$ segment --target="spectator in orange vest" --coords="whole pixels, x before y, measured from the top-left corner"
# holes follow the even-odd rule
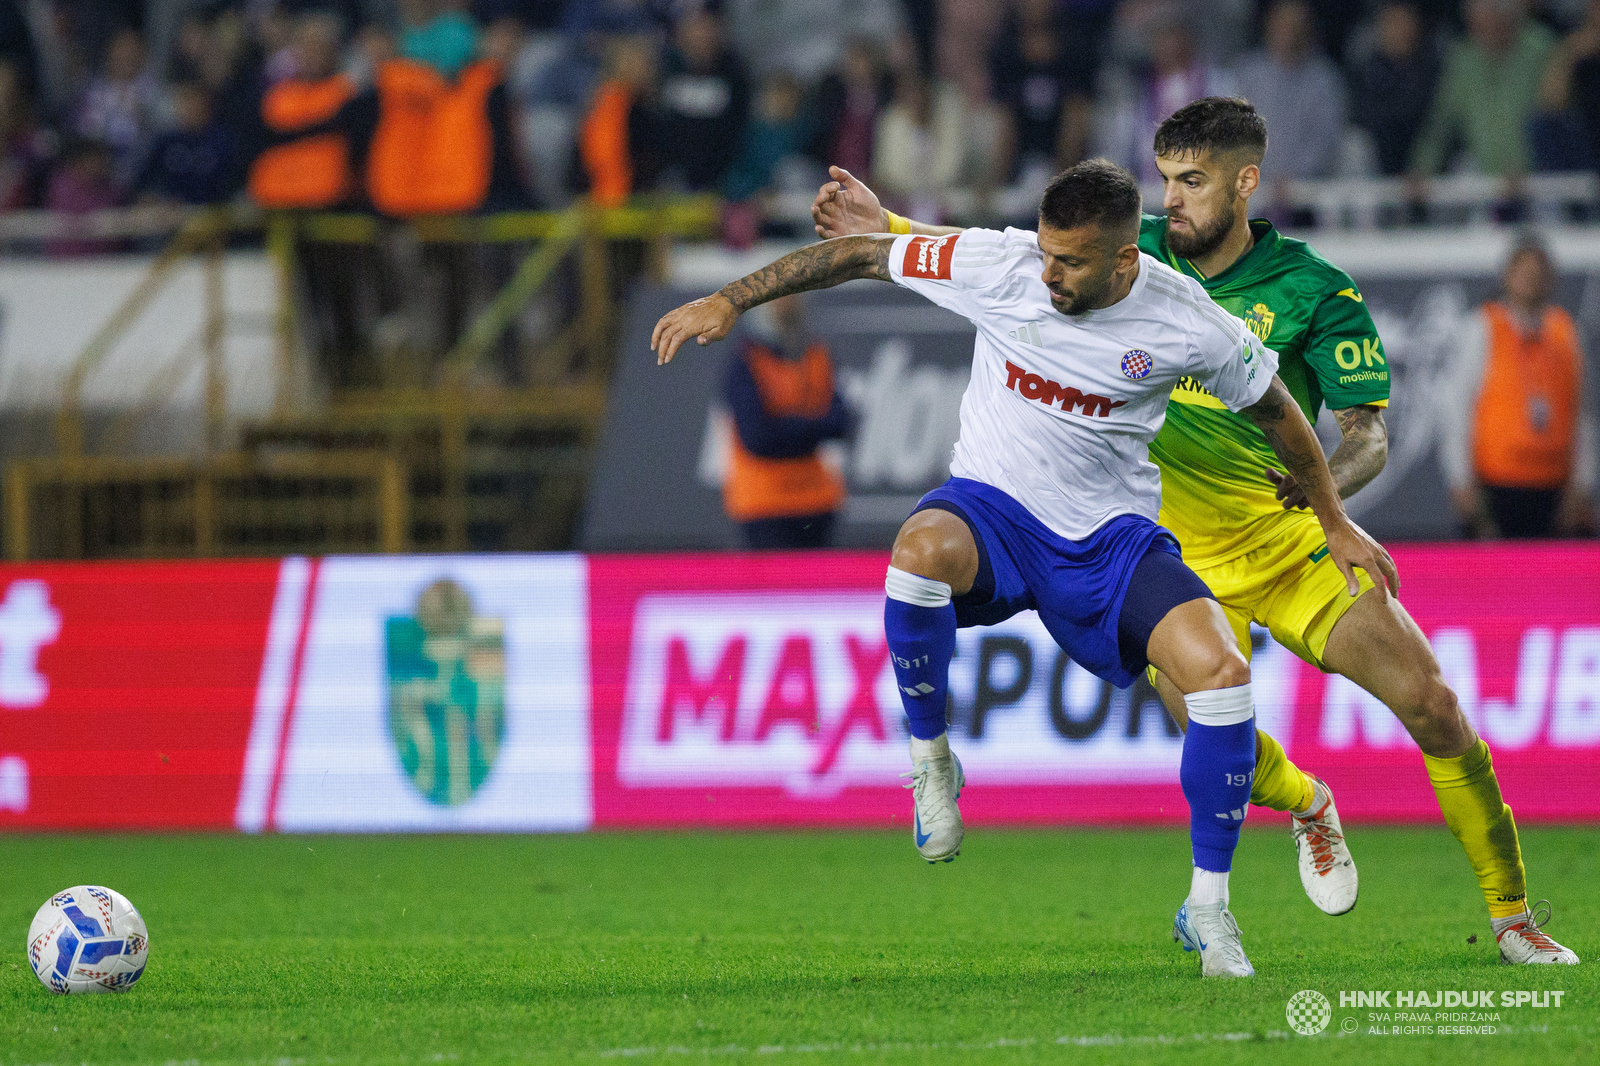
[[[261,114],[268,144],[251,165],[248,190],[263,207],[325,209],[344,203],[355,191],[355,178],[361,161],[357,158],[375,121],[372,95],[358,96],[359,85],[339,71],[341,30],[338,20],[322,13],[300,18],[293,34],[294,74],[272,86],[262,99]]]
[[[1595,421],[1584,403],[1583,356],[1577,329],[1569,313],[1550,302],[1555,276],[1549,252],[1532,236],[1517,243],[1503,272],[1504,299],[1484,303],[1462,340],[1455,380],[1458,417],[1445,443],[1444,462],[1454,503],[1469,536],[1536,538],[1594,532],[1594,518],[1590,495],[1596,471]]]
[[[490,53],[460,66],[459,37],[422,38],[423,42],[439,45],[433,53],[417,43],[404,57],[383,62],[375,72],[379,113],[365,168],[368,194],[379,212],[398,217],[510,209],[528,206],[513,143],[514,127],[500,59]],[[441,64],[456,71],[450,77],[441,73]]]
[[[828,346],[805,332],[802,296],[793,295],[770,302],[770,324],[757,339],[745,341],[729,365],[723,392],[734,422],[730,467],[724,486],[725,510],[742,527],[747,546],[753,549],[795,549],[828,547],[845,494],[844,481],[818,455],[821,443],[850,435],[855,419],[837,390]]]
[[[652,120],[648,107],[656,79],[657,65],[654,47],[648,38],[634,37],[614,40],[606,55],[605,78],[595,94],[591,107],[580,128],[578,150],[590,197],[601,207],[621,206],[635,192],[652,186],[655,174]]]

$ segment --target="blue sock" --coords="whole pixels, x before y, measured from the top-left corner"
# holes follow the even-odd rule
[[[1228,872],[1249,803],[1256,759],[1254,718],[1250,684],[1231,688],[1186,694],[1190,723],[1184,740],[1179,778],[1191,811],[1191,837],[1194,866],[1205,871]]]
[[[949,585],[890,567],[886,580],[885,630],[897,683],[913,737],[927,741],[945,733],[949,665],[954,654],[957,623]]]

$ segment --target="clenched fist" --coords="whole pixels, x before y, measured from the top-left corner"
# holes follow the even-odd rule
[[[833,180],[823,185],[814,200],[812,211],[815,231],[820,238],[827,239],[842,236],[888,232],[888,219],[875,193],[842,167],[830,166],[829,173]]]

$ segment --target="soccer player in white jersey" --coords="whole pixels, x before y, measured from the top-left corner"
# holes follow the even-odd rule
[[[1174,931],[1201,954],[1206,976],[1251,976],[1237,924],[1226,907],[1228,872],[1249,800],[1256,745],[1249,670],[1220,605],[1182,560],[1177,541],[1156,523],[1161,484],[1147,447],[1163,423],[1172,385],[1187,375],[1257,424],[1305,493],[1327,535],[1328,549],[1355,592],[1357,568],[1379,577],[1379,594],[1398,584],[1392,559],[1345,515],[1314,432],[1275,372],[1277,358],[1238,320],[1215,305],[1197,282],[1139,252],[1140,199],[1136,180],[1121,167],[1094,159],[1053,178],[1041,201],[1038,232],[971,229],[943,237],[877,235],[841,237],[808,246],[661,318],[651,338],[659,363],[668,363],[691,337],[703,345],[726,337],[740,312],[782,295],[867,278],[899,283],[968,318],[977,328],[971,383],[964,394],[950,480],[924,497],[897,535],[886,579],[885,629],[910,729],[916,846],[927,861],[949,861],[959,853],[963,832],[957,801],[964,778],[944,731],[948,673],[957,627],[993,624],[1032,608],[1068,655],[1102,678],[1123,687],[1152,664],[1181,689],[1190,711],[1179,776],[1191,809],[1192,883]]]

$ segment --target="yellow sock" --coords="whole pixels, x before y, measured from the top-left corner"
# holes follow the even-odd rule
[[[1486,899],[1491,918],[1501,918],[1519,914],[1526,909],[1525,871],[1520,855],[1519,841],[1511,809],[1504,803],[1487,744],[1480,738],[1475,747],[1457,758],[1439,759],[1424,755],[1427,770],[1447,824],[1467,854]]]
[[[1278,742],[1258,729],[1256,733],[1257,741],[1257,753],[1255,775],[1251,795],[1251,803],[1280,811],[1303,810],[1312,802],[1314,788],[1312,779],[1291,762]]]

